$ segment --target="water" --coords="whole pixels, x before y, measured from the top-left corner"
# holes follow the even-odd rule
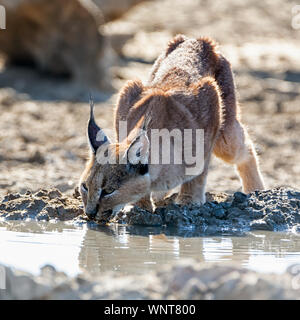
[[[300,263],[300,237],[293,234],[267,232],[263,231],[250,233],[244,236],[220,235],[202,235],[192,231],[182,231],[158,228],[116,226],[108,227],[76,227],[63,223],[42,223],[18,221],[0,222],[0,263],[37,274],[43,265],[50,264],[70,275],[74,275],[88,271],[94,275],[98,275],[106,271],[111,271],[126,274],[144,273],[154,270],[159,270],[162,266],[183,258],[196,257],[205,263],[212,262],[224,263],[230,261],[234,261],[244,267],[262,272],[272,272],[281,273],[291,264]]]

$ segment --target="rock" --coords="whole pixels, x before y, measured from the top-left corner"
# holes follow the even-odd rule
[[[122,218],[118,221],[122,222],[135,225],[136,225],[159,226],[163,224],[163,220],[161,215],[144,210],[138,207],[134,207],[128,212],[126,212],[125,218]]]
[[[230,218],[237,217],[241,216],[244,212],[240,209],[236,207],[231,207],[229,208],[228,209],[228,217]]]
[[[55,199],[61,197],[62,197],[62,195],[60,191],[56,189],[53,189],[49,191],[48,194],[49,198],[51,199]]]
[[[250,222],[250,229],[253,230],[262,230],[273,231],[272,226],[270,226],[265,220],[259,219],[261,220],[257,220]]]
[[[46,212],[42,212],[36,215],[36,219],[39,221],[49,221],[49,217]]]
[[[0,4],[6,8],[7,24],[6,29],[0,33],[0,49],[8,58],[10,62],[20,64],[33,65],[46,72],[57,75],[70,76],[81,83],[105,87],[109,87],[109,78],[108,69],[112,62],[113,56],[108,41],[98,30],[103,21],[100,9],[95,5],[90,6],[91,2],[76,0],[50,0],[0,0]]]
[[[55,189],[45,190],[47,189],[42,189],[34,193],[28,191],[23,195],[15,194],[7,195],[0,204],[0,216],[8,220],[30,219],[39,221],[42,220],[47,221],[53,219],[58,219],[62,221],[71,220],[83,214],[82,206],[80,200],[63,196],[59,190]]]
[[[34,196],[37,197],[44,197],[48,195],[48,191],[45,189],[41,189],[35,193]],[[31,194],[29,190],[28,190],[25,195],[30,196]],[[52,191],[53,190],[49,191],[52,192]]]
[[[225,215],[225,210],[223,208],[219,208],[215,210],[214,209],[213,213],[218,219],[219,217],[219,219],[224,217]]]
[[[93,277],[87,274],[70,277],[61,272],[56,271],[54,267],[47,265],[42,268],[40,275],[34,275],[5,267],[6,281],[6,290],[0,290],[0,299],[78,299],[106,299],[110,300],[121,299],[160,299],[164,300],[171,299],[255,299],[299,299],[299,284],[294,280],[299,274],[299,265],[290,266],[284,274],[273,274],[257,273],[232,263],[224,265],[218,264],[203,264],[194,259],[184,259],[169,266],[163,266],[160,271],[152,272],[141,275],[117,276],[110,272],[104,273],[99,277]]]
[[[235,192],[234,195],[234,199],[233,201],[238,203],[242,203],[246,201],[247,199],[247,195],[241,192]]]
[[[8,201],[17,199],[21,197],[21,195],[17,193],[15,194],[9,194],[5,196],[2,202],[6,202]]]

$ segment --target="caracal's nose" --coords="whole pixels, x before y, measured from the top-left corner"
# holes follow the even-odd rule
[[[97,207],[88,207],[85,209],[85,213],[89,219],[94,219],[96,217],[99,207],[99,205],[95,206]]]

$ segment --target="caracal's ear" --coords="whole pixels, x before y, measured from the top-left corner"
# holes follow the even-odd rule
[[[96,123],[94,117],[94,103],[92,97],[90,93],[90,116],[87,129],[87,132],[89,144],[91,149],[94,154],[96,153],[98,148],[105,143],[110,143],[109,139],[108,138],[105,134],[99,127]]]
[[[144,89],[144,87],[141,81],[137,79],[135,80],[130,80],[126,82],[126,83],[121,90],[119,94],[117,105],[127,110],[128,111],[134,104],[139,98]]]
[[[149,155],[150,143],[147,134],[146,130],[143,129],[139,127],[137,129],[137,127],[132,130],[128,136],[127,141],[129,141],[129,145],[126,151],[125,155],[129,164],[133,164],[134,165],[139,163],[144,164],[148,164]]]

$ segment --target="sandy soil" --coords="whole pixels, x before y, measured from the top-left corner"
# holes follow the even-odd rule
[[[300,61],[299,57],[300,37],[300,30],[294,30],[291,26],[292,15],[291,11],[292,3],[278,0],[262,2],[257,0],[239,1],[178,1],[165,0],[142,3],[122,18],[104,26],[105,32],[116,39],[122,34],[129,35],[128,40],[122,48],[117,48],[121,56],[119,65],[112,68],[114,78],[113,85],[117,89],[128,79],[139,77],[145,79],[154,60],[170,38],[177,33],[184,33],[190,36],[210,35],[220,42],[222,50],[232,62],[243,112],[243,119],[256,143],[256,147],[260,156],[262,171],[268,187],[285,186],[300,188],[300,144],[299,140],[300,130]],[[71,195],[81,173],[88,150],[86,141],[85,132],[88,115],[88,89],[62,79],[56,79],[27,68],[1,68],[0,80],[0,197],[9,192],[24,192],[29,189],[35,191],[41,188],[55,187]],[[225,165],[215,159],[211,165],[207,190],[227,192],[231,193],[240,189],[240,182],[232,167]],[[97,120],[103,128],[112,128],[113,108],[116,97],[110,93],[94,90]]]

